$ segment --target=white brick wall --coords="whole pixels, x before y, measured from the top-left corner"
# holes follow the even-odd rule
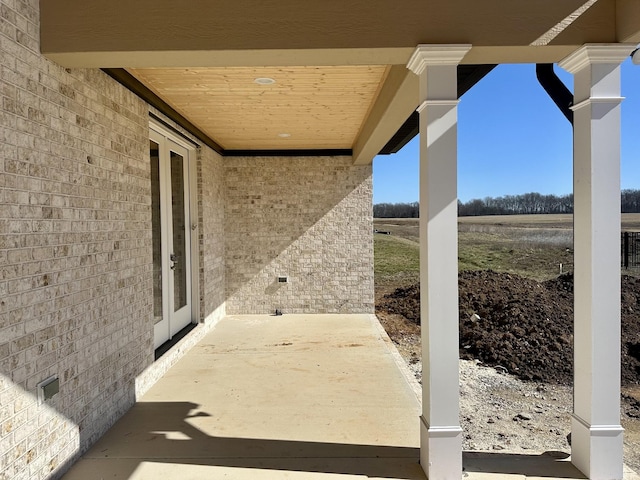
[[[0,479],[41,479],[56,473],[71,458],[98,438],[134,401],[134,378],[153,361],[151,318],[151,230],[148,143],[148,110],[146,104],[98,70],[67,70],[43,59],[39,53],[38,0],[1,0],[0,11]],[[37,406],[35,384],[55,373],[60,379],[60,393],[45,405]]]
[[[286,157],[242,158],[226,157],[225,164],[226,198],[225,223],[227,314],[272,313],[277,307],[285,313],[372,313],[374,308],[373,287],[373,255],[371,166],[353,166],[351,157]],[[277,283],[277,275],[288,275],[288,283]]]
[[[202,147],[198,153],[198,195],[199,217],[200,272],[201,298],[200,313],[201,319],[208,323],[218,320],[225,314],[225,268],[224,193],[224,170],[222,157],[207,147]]]

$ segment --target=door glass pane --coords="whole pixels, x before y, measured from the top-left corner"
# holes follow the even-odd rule
[[[174,311],[177,311],[187,304],[186,248],[185,243],[186,236],[185,231],[186,224],[185,211],[184,186],[184,160],[182,156],[172,151],[171,154],[171,177],[172,211],[173,242],[174,274]]]
[[[151,195],[152,217],[152,239],[153,261],[153,301],[154,323],[159,323],[163,318],[163,314],[162,263],[161,232],[160,188],[160,179],[159,146],[157,143],[151,140],[150,145],[151,173]]]

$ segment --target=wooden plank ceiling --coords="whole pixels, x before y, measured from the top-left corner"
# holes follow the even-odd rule
[[[226,150],[341,149],[351,149],[388,72],[388,66],[358,65],[356,66],[250,67],[172,68],[132,68],[128,71]],[[261,78],[273,79],[275,83],[264,85],[255,81]]]

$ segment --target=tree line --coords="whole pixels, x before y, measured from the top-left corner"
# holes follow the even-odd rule
[[[373,205],[373,214],[374,218],[419,218],[419,202],[413,202],[411,203],[381,203]]]
[[[517,195],[507,195],[499,197],[487,197],[483,199],[473,199],[466,202],[458,201],[458,216],[503,215],[540,214],[573,214],[573,194],[561,195],[550,194],[546,195],[534,192]],[[419,202],[409,203],[381,203],[373,205],[373,213],[375,218],[417,218],[419,214]],[[640,190],[632,189],[626,189],[621,191],[621,213],[640,213]]]

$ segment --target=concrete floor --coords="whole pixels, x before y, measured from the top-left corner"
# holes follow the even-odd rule
[[[399,368],[399,356],[373,315],[285,315],[281,316],[231,316],[224,319],[197,345],[190,351],[99,441],[67,473],[63,480],[120,479],[124,480],[193,479],[351,479],[362,478],[416,480],[426,479],[418,463],[420,407],[416,391]],[[465,453],[465,478],[583,478],[562,455],[524,455],[486,453]]]

